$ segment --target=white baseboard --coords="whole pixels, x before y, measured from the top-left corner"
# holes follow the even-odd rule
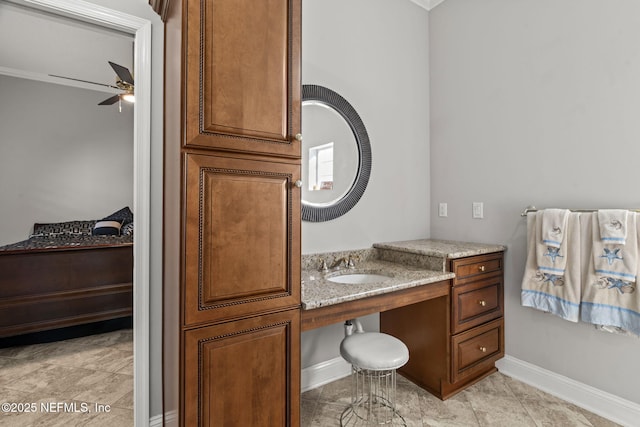
[[[333,359],[302,369],[301,376],[301,391],[304,392],[345,377],[351,374],[351,365],[342,358],[338,357]]]
[[[495,364],[501,373],[523,382],[562,399],[624,426],[637,426],[640,419],[640,405],[635,403],[563,376],[510,356],[506,356]]]

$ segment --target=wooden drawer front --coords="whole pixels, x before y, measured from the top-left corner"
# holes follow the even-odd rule
[[[454,285],[465,283],[471,280],[476,280],[481,279],[483,275],[493,275],[497,273],[501,273],[503,269],[503,253],[481,256],[477,256],[452,260],[452,270],[455,274]]]
[[[299,350],[300,330],[299,310],[297,309],[184,332],[184,371],[183,426],[299,426],[300,366]]]
[[[187,155],[185,251],[185,316],[185,324],[192,325],[204,322],[223,321],[262,311],[285,308],[300,304],[300,257],[293,254],[300,254],[300,189],[293,184],[299,177],[299,165],[200,155]]]
[[[452,288],[452,333],[458,333],[499,317],[503,316],[503,276],[498,276],[492,278]]]
[[[493,365],[494,362],[504,356],[504,326],[503,319],[500,318],[489,323],[475,328],[452,337],[452,377],[451,382],[456,382],[467,377],[480,373]]]

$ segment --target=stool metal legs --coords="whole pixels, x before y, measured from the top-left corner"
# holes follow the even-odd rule
[[[378,371],[362,369],[352,365],[352,393],[351,404],[343,412],[341,416],[341,426],[389,425],[407,426],[405,420],[398,412],[395,406],[396,396],[396,369]]]

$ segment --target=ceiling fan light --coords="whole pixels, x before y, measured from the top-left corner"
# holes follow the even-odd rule
[[[135,102],[135,98],[134,94],[126,93],[121,96],[123,100],[127,102],[133,103]]]

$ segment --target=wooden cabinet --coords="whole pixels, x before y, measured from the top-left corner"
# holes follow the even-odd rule
[[[180,311],[164,319],[179,319],[179,366],[178,405],[180,426],[299,426],[300,381],[300,188],[294,184],[301,179],[300,111],[301,107],[300,56],[301,0],[172,0],[165,29],[165,191],[165,309]]]
[[[449,267],[456,275],[451,284],[449,304],[443,305],[436,300],[426,301],[382,313],[380,317],[380,329],[399,338],[409,347],[410,361],[398,371],[443,400],[496,371],[494,362],[504,356],[503,283],[503,252],[492,254],[449,260]],[[441,318],[450,318],[450,323],[442,322]]]
[[[299,425],[299,393],[300,371],[299,367],[300,323],[300,311],[296,309],[282,312],[239,320],[191,330],[184,332],[184,426],[272,426]]]
[[[300,189],[293,184],[300,177],[300,165],[285,161],[249,159],[240,155],[228,156],[192,154],[188,152],[185,156],[185,251],[183,300],[184,304],[184,324],[189,326],[232,319],[270,310],[289,308],[300,304]]]
[[[300,0],[184,0],[186,9],[183,32],[186,43],[186,88],[185,92],[186,134],[184,146],[196,148],[200,147],[294,157],[300,157],[300,141],[295,138],[300,132],[301,87],[300,76]]]

